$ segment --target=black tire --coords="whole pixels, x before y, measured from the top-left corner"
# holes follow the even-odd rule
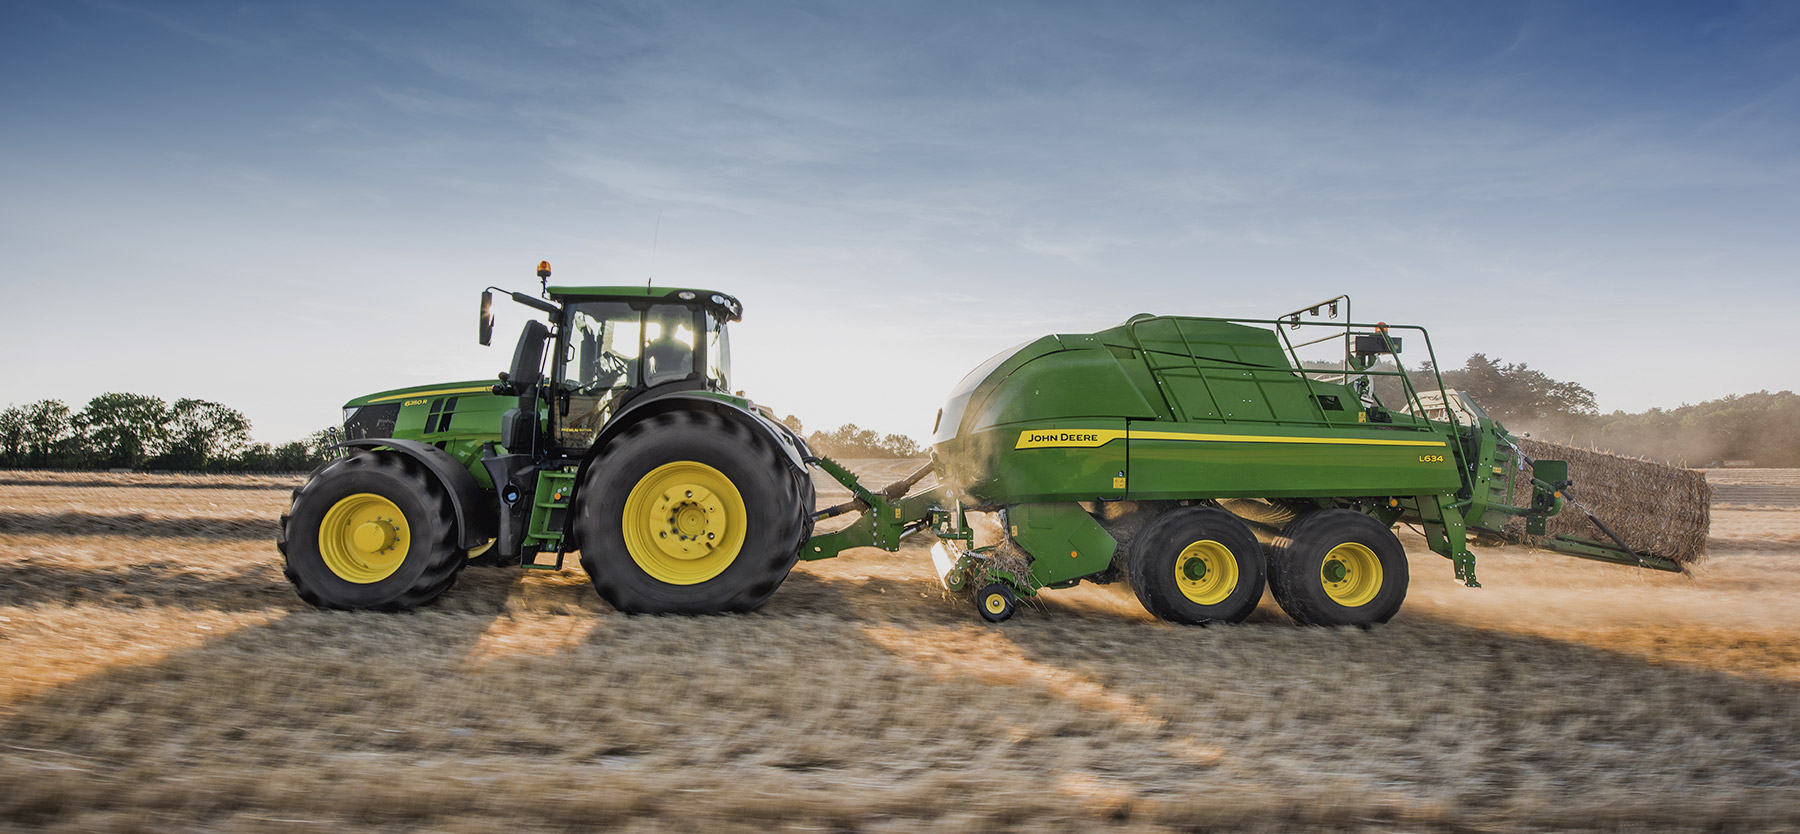
[[[453,508],[446,492],[422,465],[399,453],[356,451],[315,471],[294,494],[289,513],[282,516],[277,546],[285,558],[284,573],[304,601],[324,609],[399,611],[429,603],[451,587],[468,559],[456,540]],[[362,548],[359,542],[379,544],[379,549]]]
[[[1239,623],[1255,610],[1262,596],[1266,569],[1261,547],[1243,522],[1229,513],[1213,507],[1193,506],[1165,512],[1133,539],[1127,569],[1128,582],[1145,609],[1161,619],[1190,625],[1214,622]]]
[[[1284,528],[1271,555],[1269,585],[1277,602],[1297,623],[1319,626],[1368,626],[1389,621],[1401,607],[1409,582],[1409,568],[1404,550],[1391,529],[1368,515],[1345,509],[1325,509],[1303,515]]]
[[[708,412],[682,411],[650,417],[611,442],[589,467],[579,495],[574,525],[583,564],[599,594],[616,609],[630,613],[704,614],[747,611],[762,605],[785,580],[811,530],[814,491],[811,478],[797,472],[763,433]],[[700,486],[698,490],[658,488],[666,484]]]
[[[997,623],[1009,619],[1017,610],[1017,599],[1014,593],[1005,585],[998,583],[992,583],[982,588],[974,594],[973,600],[978,612],[986,621]]]

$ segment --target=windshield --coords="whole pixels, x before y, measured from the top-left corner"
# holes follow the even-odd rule
[[[638,310],[626,302],[577,302],[569,306],[561,372],[562,387],[581,395],[598,396],[611,390],[701,378],[715,389],[729,390],[730,350],[726,324],[709,310],[704,312],[685,306],[661,304]],[[696,327],[704,328],[705,339],[697,339]]]
[[[622,302],[591,302],[571,306],[563,359],[562,381],[577,394],[594,396],[615,388],[633,387],[639,378],[638,359],[642,351],[641,331],[641,314]]]

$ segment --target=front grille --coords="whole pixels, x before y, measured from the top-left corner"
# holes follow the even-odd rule
[[[351,440],[392,437],[400,408],[398,404],[364,406],[354,409],[345,421],[345,437]]]

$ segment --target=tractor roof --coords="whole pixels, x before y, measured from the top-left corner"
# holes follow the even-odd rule
[[[707,302],[724,313],[727,320],[741,320],[742,303],[731,295],[715,291],[695,288],[644,286],[549,286],[547,291],[554,297],[565,298],[633,300],[640,299],[664,300],[674,303],[689,303],[697,300]]]

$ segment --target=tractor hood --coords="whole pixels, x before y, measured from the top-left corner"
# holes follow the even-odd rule
[[[435,443],[442,441],[497,437],[500,414],[517,403],[517,397],[495,395],[492,381],[477,380],[416,386],[375,393],[350,400],[344,407],[344,426],[346,439],[387,438],[412,439]]]

